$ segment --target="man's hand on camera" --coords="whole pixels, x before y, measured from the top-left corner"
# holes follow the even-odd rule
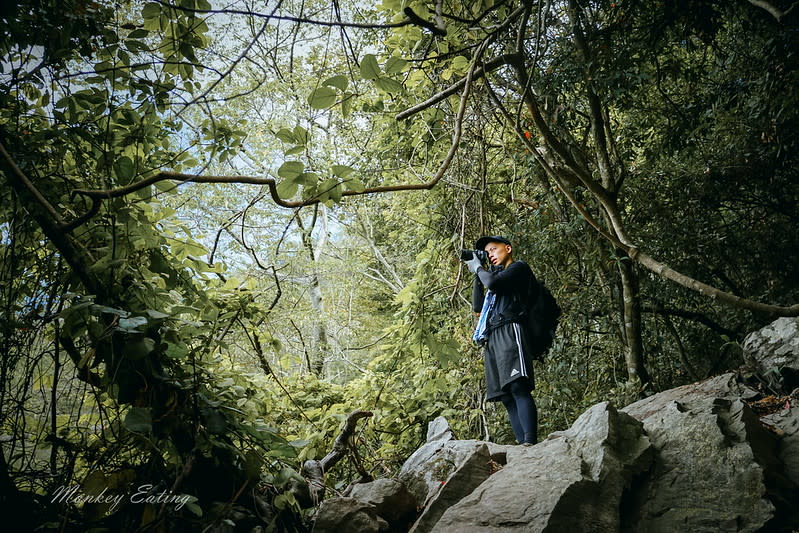
[[[470,272],[476,273],[478,268],[479,268],[483,265],[480,260],[475,253],[472,258],[465,262]]]

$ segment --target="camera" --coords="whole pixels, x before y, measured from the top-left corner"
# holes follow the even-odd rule
[[[472,260],[475,255],[480,261],[482,263],[486,262],[487,258],[487,253],[483,250],[476,250],[462,249],[460,253],[460,261],[468,261]]]

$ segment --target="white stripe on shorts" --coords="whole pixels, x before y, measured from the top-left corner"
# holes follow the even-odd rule
[[[525,377],[529,377],[528,375],[524,357],[523,348],[521,340],[521,332],[519,323],[512,323],[515,338],[517,346],[521,375]]]

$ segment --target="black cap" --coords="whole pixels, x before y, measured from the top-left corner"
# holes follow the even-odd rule
[[[496,242],[508,245],[511,245],[511,242],[505,238],[500,236],[485,236],[478,239],[475,244],[475,249],[479,250],[483,250],[488,243],[492,242]]]

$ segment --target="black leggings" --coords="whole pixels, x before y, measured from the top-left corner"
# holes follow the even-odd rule
[[[537,409],[529,387],[529,386],[520,380],[508,384],[507,393],[503,395],[501,400],[508,412],[510,423],[518,443],[530,443],[535,444],[537,441]]]

